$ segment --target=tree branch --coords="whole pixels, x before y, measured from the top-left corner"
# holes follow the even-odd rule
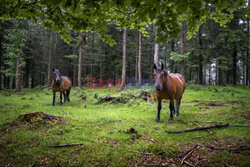
[[[229,123],[225,124],[221,124],[217,125],[219,124],[204,126],[200,127],[196,127],[188,129],[177,131],[166,131],[164,132],[173,133],[179,133],[188,132],[192,131],[205,130],[213,128],[215,128],[228,127],[229,125]]]

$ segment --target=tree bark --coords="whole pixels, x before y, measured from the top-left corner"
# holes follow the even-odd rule
[[[185,54],[186,42],[186,21],[182,21],[182,28],[181,43],[181,53],[182,55]],[[185,62],[183,59],[181,62],[181,68],[180,72],[184,77],[185,71]]]
[[[155,45],[154,58],[154,62],[158,68],[159,65],[160,67],[159,60],[159,44],[157,42],[157,36],[158,26],[155,26]]]
[[[51,72],[52,74],[51,69],[51,63],[52,55],[53,41],[53,31],[51,28],[50,33],[50,43],[49,50],[48,65],[48,74],[47,87],[50,87],[51,85],[51,77],[52,76]]]
[[[140,34],[139,30],[136,37],[136,56],[135,71],[135,85],[137,88],[138,78],[138,57],[139,49],[138,51],[139,45],[138,47],[139,43],[139,32]]]
[[[3,32],[2,28],[3,30],[2,26],[3,26],[1,22],[0,25],[0,69],[1,71],[2,67],[2,63],[3,65],[2,60],[2,48],[3,50],[2,46],[3,36]],[[0,90],[2,89],[2,72],[0,71]]]
[[[21,53],[21,48],[19,47],[17,58],[16,63],[16,92],[20,92],[21,90],[21,66],[20,68],[21,64],[21,55],[20,51]]]
[[[247,17],[247,48],[246,53],[247,51],[246,56],[246,79],[245,83],[247,86],[250,82],[250,79],[249,74],[250,76],[249,71],[250,73],[249,68],[250,68],[249,65],[250,67],[249,60],[249,46],[250,48],[249,43],[250,39],[249,32],[250,34],[249,27],[249,17]],[[249,7],[249,0],[248,2],[248,9]]]
[[[95,48],[94,50],[95,46],[95,42],[94,44],[95,36],[95,32],[93,32],[92,35],[92,51],[91,64],[91,77],[93,77],[93,60],[95,56]]]
[[[75,87],[77,84],[77,66],[74,62],[73,75],[73,86]],[[75,60],[74,61],[75,63]]]
[[[142,75],[141,66],[141,62],[142,48],[142,34],[143,33],[139,32],[139,40],[138,55],[138,72],[139,86],[143,85],[142,84]]]
[[[200,26],[199,33],[199,38],[200,52],[198,58],[198,84],[203,84],[203,72],[202,68],[203,70],[202,63],[203,59],[202,50],[202,35],[201,28]]]
[[[126,50],[127,36],[127,30],[125,27],[123,34],[123,60],[122,75],[122,81],[121,85],[124,87],[125,86],[126,74]]]
[[[175,50],[175,39],[172,39],[171,44],[171,52],[174,52]],[[173,73],[174,71],[174,61],[170,60],[170,72]]]
[[[78,67],[78,86],[81,87],[82,87],[82,75],[81,77],[82,73],[82,42],[80,42],[79,48],[79,52]]]
[[[235,46],[233,53],[233,75],[232,73],[233,77],[233,85],[236,85],[237,77],[236,71],[237,69],[237,50]]]

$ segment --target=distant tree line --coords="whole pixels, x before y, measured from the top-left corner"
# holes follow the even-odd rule
[[[245,16],[242,11],[247,9],[243,8],[234,12],[234,16],[232,20],[226,24],[226,27],[222,27],[213,20],[209,19],[201,25],[195,38],[187,39],[186,37],[188,29],[184,21],[182,24],[182,30],[177,38],[168,38],[165,44],[157,42],[157,26],[153,23],[149,26],[145,28],[147,35],[143,35],[140,31],[131,29],[122,29],[114,24],[109,24],[106,34],[111,35],[117,45],[111,46],[101,40],[102,36],[97,31],[84,31],[80,33],[72,30],[70,32],[72,40],[69,44],[65,43],[57,32],[46,28],[30,20],[25,20],[17,19],[3,22],[0,26],[0,88],[16,88],[17,92],[24,88],[33,88],[39,86],[50,86],[51,80],[52,69],[59,69],[62,75],[68,75],[72,80],[74,86],[82,86],[86,85],[86,77],[94,77],[105,80],[109,78],[114,79],[130,77],[135,77],[138,85],[143,84],[141,79],[153,79],[153,63],[159,65],[163,63],[166,69],[170,72],[179,72],[183,73],[188,83],[221,85],[234,84],[249,84],[249,69],[250,65],[249,48],[249,17]]]

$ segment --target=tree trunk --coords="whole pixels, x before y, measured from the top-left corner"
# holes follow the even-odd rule
[[[18,54],[18,55],[16,63],[17,63],[16,66],[16,92],[20,92],[21,90],[21,66],[20,68],[21,64],[21,52],[20,54],[21,51],[19,47]]]
[[[174,52],[175,50],[175,39],[172,39],[171,44],[171,52]],[[170,72],[173,73],[174,71],[174,61],[170,60]],[[171,56],[171,55],[170,54],[170,56]]]
[[[250,57],[249,59],[249,46],[250,48],[249,43],[250,39],[249,32],[250,34],[249,27],[249,17],[247,17],[247,48],[246,53],[247,51],[246,56],[246,79],[245,83],[247,86],[250,82],[250,79],[249,74],[250,76],[249,72],[250,74],[249,67],[250,69],[249,65],[250,67],[249,61]],[[249,0],[248,2],[248,9],[249,7]]]
[[[158,68],[159,65],[160,67],[159,60],[159,44],[157,42],[157,36],[158,26],[155,26],[155,45],[154,58],[154,62]]]
[[[95,38],[95,32],[93,32],[92,35],[92,51],[91,64],[91,77],[93,77],[93,60],[95,56],[95,48],[94,50],[95,46],[94,42]]]
[[[142,75],[141,66],[141,62],[142,48],[142,34],[143,33],[139,32],[139,40],[138,55],[138,72],[139,82],[139,86],[143,85],[142,84]]]
[[[81,77],[82,73],[82,43],[81,41],[79,48],[79,53],[78,68],[78,86],[81,87],[82,87],[82,75]]]
[[[74,63],[73,74],[73,86],[76,87],[77,83],[77,64],[76,66],[75,61],[74,59]]]
[[[233,53],[233,72],[232,70],[233,74],[232,73],[233,77],[233,85],[236,85],[237,77],[236,71],[237,69],[237,50],[235,46]]]
[[[53,31],[51,28],[50,33],[50,42],[48,60],[48,75],[47,86],[50,87],[51,85],[51,78],[52,74],[51,69],[51,64],[52,54],[52,50],[53,46],[52,48],[53,44]]]
[[[199,38],[200,52],[198,58],[198,79],[197,77],[198,81],[198,84],[203,84],[203,73],[202,68],[203,70],[202,63],[203,59],[202,52],[202,37],[201,28],[200,26],[199,33]]]
[[[138,33],[136,37],[136,56],[135,71],[135,85],[137,88],[138,78],[138,59],[139,49],[138,51],[139,45],[138,47],[139,43],[138,45],[139,39],[139,32],[140,34],[139,30]]]
[[[25,84],[26,82],[25,87],[28,88],[29,88],[29,73],[30,67],[30,63],[29,59],[26,59],[26,73],[25,77],[26,75],[25,81],[26,79]]]
[[[123,38],[123,61],[122,76],[122,81],[121,85],[124,86],[125,86],[126,74],[126,50],[127,36],[127,29],[124,29]]]
[[[186,21],[182,21],[182,28],[181,43],[181,53],[182,55],[185,54],[186,42]],[[181,62],[181,68],[180,72],[183,76],[185,72],[185,62],[183,59]]]
[[[2,71],[1,73],[2,67],[2,63],[3,65],[2,58],[2,53],[3,55],[2,51],[3,47],[2,49],[3,34],[3,27],[2,29],[3,24],[1,22],[0,25],[0,91],[2,88]]]

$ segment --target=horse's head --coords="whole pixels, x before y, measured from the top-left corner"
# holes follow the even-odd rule
[[[155,85],[155,89],[158,91],[162,90],[163,86],[163,82],[164,76],[166,76],[167,73],[164,69],[163,64],[161,64],[161,67],[157,67],[154,63],[154,77]]]
[[[53,80],[55,80],[58,87],[59,87],[61,83],[61,79],[59,70],[57,69],[53,70],[53,72],[52,76]]]

